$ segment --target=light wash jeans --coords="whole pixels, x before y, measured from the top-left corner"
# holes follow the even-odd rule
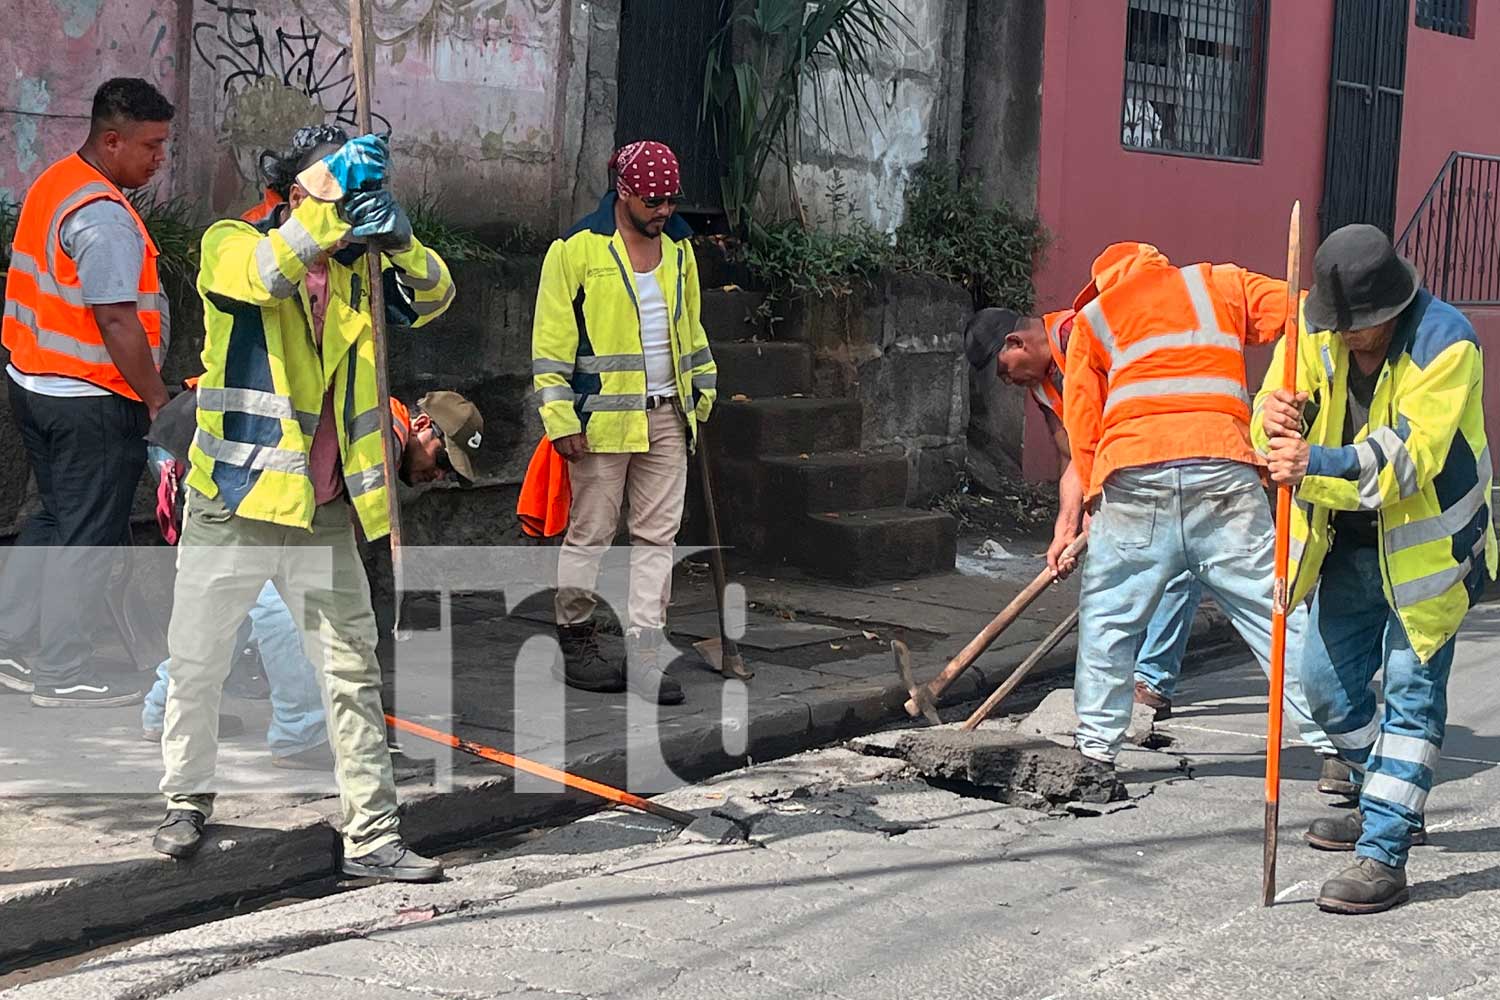
[[[1075,680],[1075,706],[1079,720],[1077,746],[1087,757],[1113,762],[1130,723],[1135,663],[1142,638],[1170,582],[1189,572],[1224,611],[1264,669],[1269,670],[1272,583],[1274,574],[1274,523],[1258,474],[1252,466],[1223,460],[1128,468],[1116,471],[1104,485],[1102,504],[1093,519],[1081,583],[1079,647]],[[1331,745],[1311,717],[1296,668],[1287,670],[1285,688],[1288,730],[1324,752],[1332,752]],[[1288,626],[1288,666],[1298,665],[1296,624],[1306,616],[1293,615]]]
[[[1302,658],[1302,674],[1310,706],[1342,757],[1364,771],[1360,803],[1364,825],[1355,852],[1394,867],[1405,867],[1412,833],[1420,828],[1445,734],[1448,683],[1457,639],[1451,639],[1424,665],[1413,652],[1403,626],[1384,595],[1377,549],[1336,541],[1325,561],[1314,598]],[[1372,682],[1382,666],[1385,706],[1382,718]]]
[[[301,634],[290,612],[273,584],[268,581],[261,590],[256,604],[249,612],[252,641],[258,645],[263,665],[270,687],[272,718],[267,731],[267,743],[274,757],[284,757],[315,748],[327,742],[325,715],[315,669],[303,653]],[[168,683],[169,659],[158,666],[156,682],[146,698],[142,714],[142,728],[148,730],[162,730]]]
[[[1202,587],[1192,573],[1186,572],[1169,583],[1146,630],[1136,664],[1136,680],[1145,684],[1158,694],[1169,700],[1173,699],[1180,676],[1183,657],[1190,638],[1193,619],[1201,601]]]

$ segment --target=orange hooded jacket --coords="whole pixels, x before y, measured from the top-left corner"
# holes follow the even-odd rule
[[[1244,345],[1273,342],[1285,327],[1286,283],[1231,265],[1196,264],[1178,269],[1152,245],[1122,242],[1109,247],[1093,264],[1093,282],[1078,296],[1064,382],[1065,420],[1074,459],[1088,498],[1095,497],[1114,470],[1186,459],[1227,460],[1262,466],[1249,436],[1250,396],[1246,381]]]

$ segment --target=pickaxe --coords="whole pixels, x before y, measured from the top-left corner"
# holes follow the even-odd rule
[[[935,725],[940,724],[937,705],[946,689],[1053,583],[1060,577],[1049,565],[1030,583],[931,680],[923,684],[916,683],[913,673],[909,648],[899,640],[891,642],[897,669],[910,695],[904,707],[911,718],[923,715]],[[1077,556],[1087,545],[1087,535],[1080,535],[1064,552],[1062,558],[1069,559]]]

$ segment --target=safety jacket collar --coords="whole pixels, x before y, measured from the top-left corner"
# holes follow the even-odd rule
[[[615,209],[618,199],[617,193],[612,190],[605,194],[596,210],[583,218],[570,230],[565,234],[565,239],[585,230],[607,238],[612,238],[617,232]],[[693,228],[679,215],[675,214],[669,218],[663,233],[668,239],[676,241],[687,239],[694,235]]]

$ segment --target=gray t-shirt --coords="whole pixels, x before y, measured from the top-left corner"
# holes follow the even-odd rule
[[[59,234],[62,247],[77,267],[85,304],[93,306],[130,302],[137,300],[145,245],[133,218],[123,205],[109,199],[99,199],[80,208],[64,219]],[[12,379],[30,391],[49,396],[103,396],[111,393],[84,380],[52,375],[27,375],[8,365]]]

